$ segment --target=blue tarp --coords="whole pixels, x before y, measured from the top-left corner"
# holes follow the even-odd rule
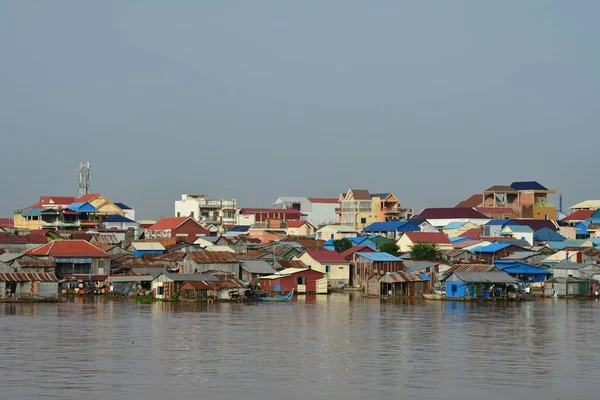
[[[430,279],[428,275],[424,273],[420,274],[420,276],[426,281],[430,281]]]

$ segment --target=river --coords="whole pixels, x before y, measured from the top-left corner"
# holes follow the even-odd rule
[[[367,399],[596,399],[600,398],[600,366],[599,301],[586,301],[550,299],[524,303],[469,303],[416,300],[387,301],[334,294],[330,296],[301,296],[292,303],[144,304],[100,298],[53,304],[0,304],[0,321],[2,325],[0,399],[311,399],[316,398]]]

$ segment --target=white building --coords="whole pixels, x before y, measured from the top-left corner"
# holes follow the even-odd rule
[[[236,224],[236,200],[212,200],[206,199],[206,196],[202,194],[182,194],[182,199],[175,202],[175,217],[189,216],[201,222],[213,225],[221,232],[226,230]]]
[[[336,212],[336,210],[339,206],[339,198],[324,198],[290,197],[280,197],[273,203],[276,208],[294,209],[299,210],[306,215],[306,221],[310,222],[316,228],[329,224],[339,223],[339,216]]]

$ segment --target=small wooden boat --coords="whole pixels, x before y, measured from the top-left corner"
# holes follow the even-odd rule
[[[294,294],[294,290],[292,290],[288,295],[284,296],[267,296],[263,295],[255,297],[248,297],[249,302],[250,301],[260,301],[281,302],[286,302],[291,301],[292,298]]]

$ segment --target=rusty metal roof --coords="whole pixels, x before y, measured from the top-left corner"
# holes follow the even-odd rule
[[[22,267],[55,267],[56,265],[53,259],[43,259],[36,257],[26,255],[17,259],[18,264]]]
[[[54,282],[58,281],[57,277],[53,274],[37,273],[0,273],[0,282]]]
[[[216,252],[208,251],[204,251],[200,252],[191,252],[187,255],[195,262],[200,264],[205,263],[239,263],[240,259],[237,254],[228,252],[224,252],[214,251]]]
[[[448,275],[454,272],[487,272],[495,268],[495,266],[491,264],[469,264],[457,264],[452,267],[443,274]]]

